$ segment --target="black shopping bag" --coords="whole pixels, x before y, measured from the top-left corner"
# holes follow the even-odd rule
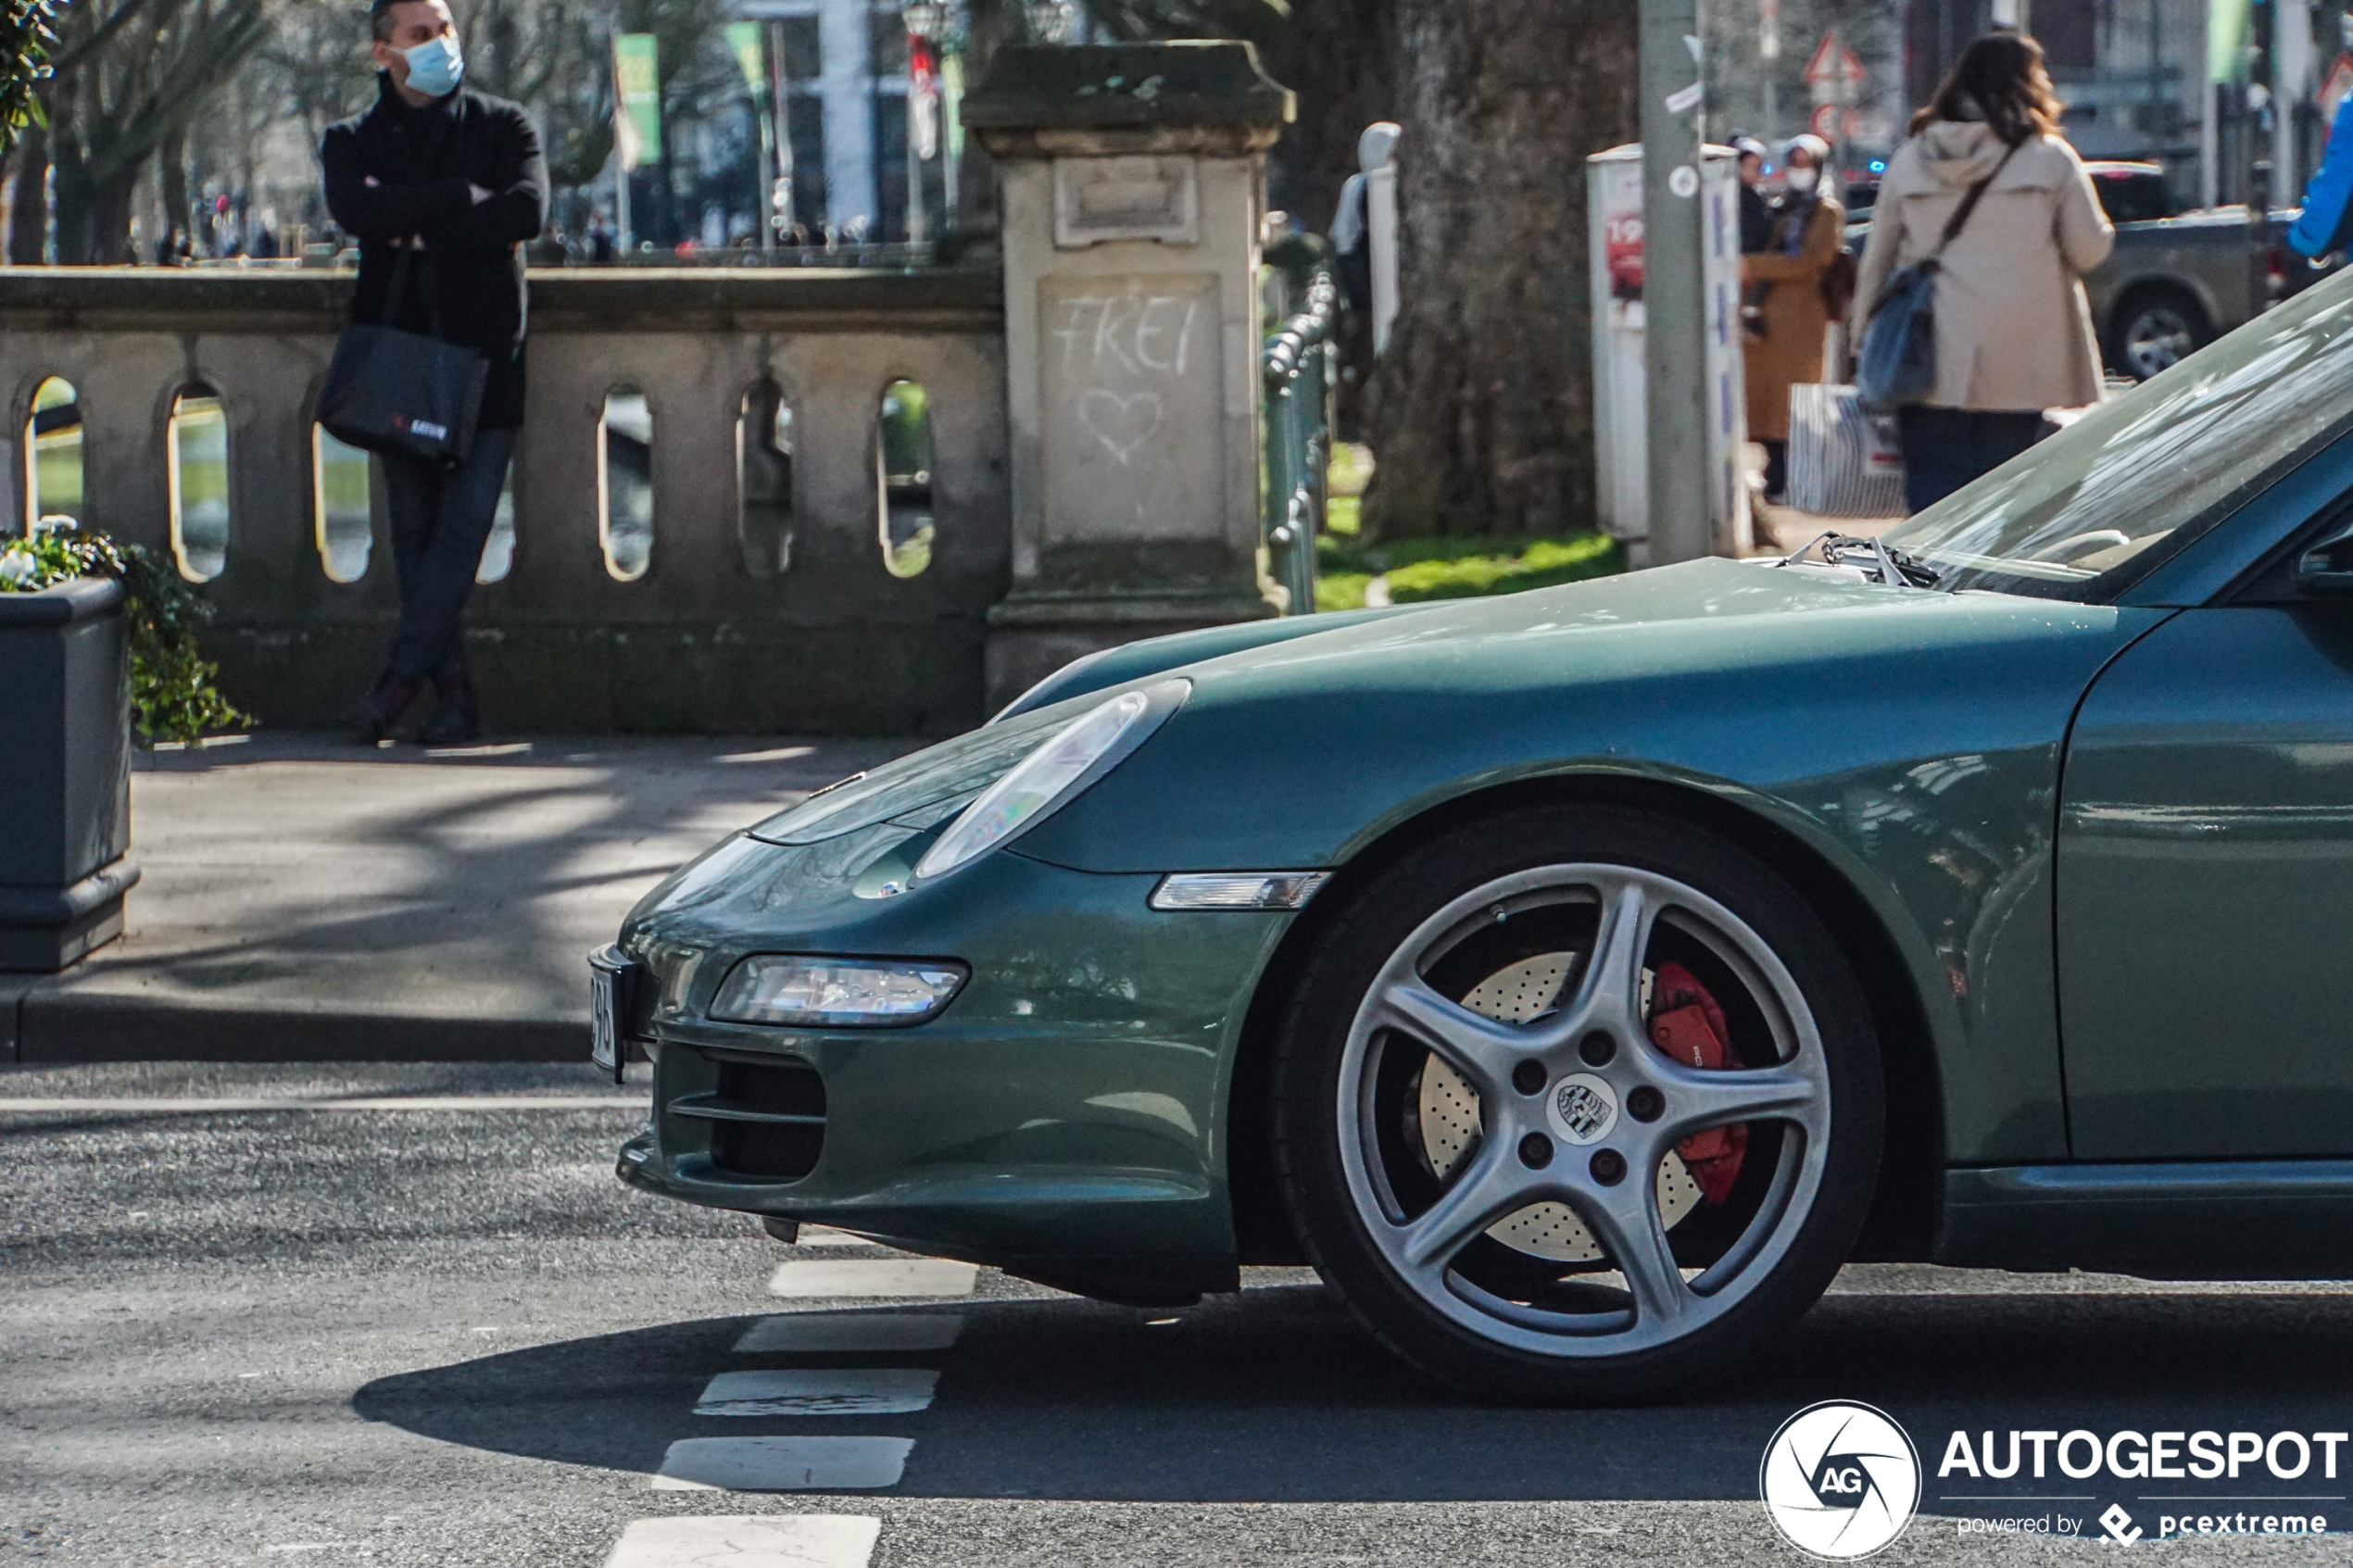
[[[472,442],[487,372],[487,358],[479,351],[384,324],[354,323],[344,328],[337,340],[318,401],[316,420],[331,435],[353,447],[378,453],[400,453],[452,466],[463,460]],[[385,322],[395,318],[407,279],[411,253],[404,246],[386,298]]]

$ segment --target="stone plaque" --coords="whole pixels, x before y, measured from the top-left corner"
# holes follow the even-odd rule
[[[1222,360],[1216,275],[1205,272],[1128,277],[1054,276],[1040,281],[1042,476],[1047,500],[1044,533],[1048,539],[1217,539],[1223,533]]]
[[[1148,240],[1189,245],[1199,243],[1197,173],[1193,158],[1180,155],[1060,158],[1053,164],[1055,242],[1059,248],[1074,248],[1121,240]]]

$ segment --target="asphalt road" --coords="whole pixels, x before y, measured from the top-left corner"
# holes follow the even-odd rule
[[[642,1116],[642,1088],[600,1088],[585,1068],[146,1066],[0,1073],[0,1562],[509,1565],[816,1564],[1794,1562],[1755,1500],[1764,1445],[1792,1412],[1824,1398],[1868,1400],[1904,1424],[1930,1466],[1925,1510],[1881,1562],[2114,1561],[2108,1543],[1962,1534],[1957,1514],[2095,1513],[2116,1500],[2154,1526],[2158,1483],[1938,1480],[1933,1469],[1953,1429],[2345,1429],[2353,1418],[2353,1297],[2329,1287],[2159,1288],[2100,1276],[2025,1277],[1885,1268],[1855,1270],[1769,1359],[1705,1398],[1662,1409],[1565,1411],[1482,1409],[1392,1362],[1300,1271],[1259,1271],[1242,1293],[1170,1314],[1088,1303],[980,1272],[963,1296],[779,1298],[775,1270],[791,1288],[959,1290],[960,1272],[890,1267],[900,1255],[838,1238],[784,1248],[740,1218],[667,1206],[615,1184],[611,1151]],[[2341,1560],[2338,1541],[2204,1538],[2132,1548],[2175,1562]],[[2174,1486],[2172,1491],[2334,1499],[2353,1481]],[[725,1490],[746,1463],[817,1477],[813,1490]],[[866,1335],[868,1350],[737,1344],[768,1321],[769,1343]],[[2074,1502],[1947,1502],[1968,1491],[2075,1493]]]

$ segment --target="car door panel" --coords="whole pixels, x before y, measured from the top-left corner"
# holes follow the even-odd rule
[[[2122,654],[2090,689],[2073,727],[2063,778],[2057,865],[2057,940],[2062,1047],[2072,1153],[2082,1160],[2353,1155],[2353,604],[2316,602],[2198,608],[2176,616]]]

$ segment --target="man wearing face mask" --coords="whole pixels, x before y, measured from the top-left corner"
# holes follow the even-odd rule
[[[327,205],[338,224],[359,241],[360,263],[350,319],[432,335],[484,353],[489,362],[475,434],[464,461],[452,469],[397,453],[381,456],[401,608],[386,668],[367,697],[359,728],[364,741],[382,741],[429,686],[436,704],[422,738],[432,744],[471,739],[481,733],[481,709],[463,650],[462,618],[524,413],[525,246],[545,227],[548,185],[539,138],[522,107],[465,87],[461,41],[446,0],[371,0],[371,55],[379,70],[377,101],[367,112],[329,129],[321,151]],[[394,272],[405,251],[409,264],[399,299],[392,299]]]

